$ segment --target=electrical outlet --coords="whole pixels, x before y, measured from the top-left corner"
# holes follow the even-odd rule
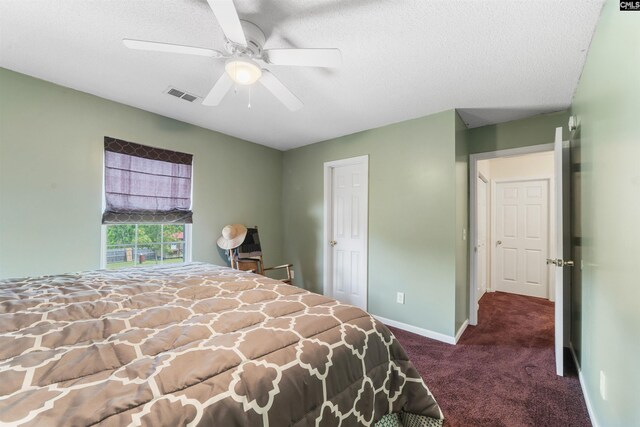
[[[606,397],[606,377],[603,371],[600,371],[600,382],[599,387],[600,389],[600,393],[602,400],[607,400]]]
[[[400,304],[404,304],[404,293],[402,292],[397,292],[397,297],[396,302]]]
[[[467,230],[468,229],[464,228],[463,229],[462,237],[463,241],[466,241],[467,235]]]
[[[291,270],[291,279],[294,279],[295,277],[295,270]]]

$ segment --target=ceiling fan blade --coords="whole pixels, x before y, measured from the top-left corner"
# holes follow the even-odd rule
[[[262,69],[262,75],[259,82],[267,89],[281,102],[289,109],[292,111],[300,110],[303,106],[302,101],[298,98],[271,73],[267,69]]]
[[[129,39],[123,39],[123,44],[127,47],[131,49],[150,51],[165,52],[191,55],[195,55],[216,58],[220,58],[224,56],[221,52],[211,49],[181,45],[159,42],[139,40]]]
[[[299,49],[273,49],[265,50],[265,54],[266,62],[271,64],[278,65],[302,66],[315,67],[337,68],[342,65],[342,56],[340,50],[335,48]]]
[[[246,39],[234,4],[232,0],[207,0],[215,16],[227,39],[233,43],[246,47],[247,45]]]
[[[209,106],[217,106],[222,100],[232,87],[234,83],[232,79],[228,75],[225,71],[220,77],[204,100],[203,99],[202,105]]]

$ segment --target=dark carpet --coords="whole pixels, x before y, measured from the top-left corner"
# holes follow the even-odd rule
[[[480,302],[478,327],[469,326],[456,346],[443,343],[395,328],[391,328],[437,400],[444,414],[446,427],[463,426],[591,426],[577,375],[572,365],[565,367],[565,378],[555,375],[553,303],[543,299],[496,292],[485,294]]]

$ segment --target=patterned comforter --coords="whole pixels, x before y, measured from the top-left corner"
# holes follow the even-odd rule
[[[381,419],[387,424],[390,414],[408,426],[442,425],[441,411],[400,345],[386,327],[358,308],[262,276],[201,263],[182,265],[84,273],[0,281],[0,423],[20,426],[81,425],[121,426],[130,425],[168,426],[191,425],[224,426],[330,426],[373,425]]]

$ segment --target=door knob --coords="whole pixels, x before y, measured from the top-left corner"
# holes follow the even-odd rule
[[[332,240],[328,243],[333,247],[338,243],[338,242],[334,240]]]
[[[574,262],[572,260],[568,260],[566,261],[562,259],[547,259],[546,263],[549,264],[553,264],[559,267],[563,267],[567,266],[568,267],[572,267],[574,266]]]
[[[498,245],[502,245],[502,241],[500,240],[499,240],[495,243]]]

